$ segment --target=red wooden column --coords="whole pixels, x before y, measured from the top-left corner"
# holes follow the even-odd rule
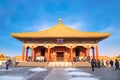
[[[90,56],[90,52],[89,45],[87,47],[87,56]]]
[[[32,61],[34,61],[35,57],[34,49],[32,45],[31,53],[32,57]]]
[[[48,56],[47,57],[49,58],[47,58],[49,62],[50,58],[50,46],[48,46]]]
[[[93,56],[92,56],[94,60],[95,58],[94,46],[93,48],[92,46],[92,52]]]
[[[36,60],[36,49],[34,47],[34,60]]]
[[[28,59],[28,48],[26,48],[26,62]]]
[[[68,61],[68,54],[66,50],[65,49],[64,56],[64,61]]]
[[[33,59],[33,51],[31,46],[31,62]]]
[[[73,60],[73,49],[71,45],[70,48],[70,60]]]
[[[33,47],[33,61],[35,61],[35,49]]]
[[[98,50],[98,46],[96,46],[96,58],[98,61],[99,54]]]
[[[46,56],[48,56],[47,52],[47,48],[45,51],[45,57],[48,62],[48,57]]]
[[[73,57],[77,57],[75,55],[75,49],[73,49]]]
[[[22,61],[24,61],[24,57],[25,47],[24,45],[22,48]]]

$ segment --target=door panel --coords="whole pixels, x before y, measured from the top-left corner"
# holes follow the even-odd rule
[[[57,61],[64,61],[64,52],[57,52]]]

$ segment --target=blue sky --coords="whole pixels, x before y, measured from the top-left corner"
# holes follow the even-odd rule
[[[120,0],[16,0],[0,0],[0,53],[11,56],[16,55],[21,55],[22,49],[22,43],[19,41],[15,39],[10,36],[10,33],[17,32],[25,32],[38,31],[49,28],[57,24],[58,22],[58,18],[62,18],[64,24],[74,29],[80,30],[83,31],[105,32],[110,32],[111,34],[112,35],[108,38],[104,40],[99,43],[99,51],[100,55],[104,55],[115,56],[119,54],[120,54],[120,42],[119,44],[120,38],[120,13]]]

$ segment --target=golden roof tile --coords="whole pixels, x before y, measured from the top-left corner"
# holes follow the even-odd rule
[[[60,17],[59,22],[59,23],[53,27],[46,30],[41,31],[37,32],[30,32],[16,33],[11,33],[11,36],[15,38],[105,38],[110,36],[110,33],[106,33],[94,32],[86,32],[75,30],[66,26],[63,24],[62,25],[62,20]]]

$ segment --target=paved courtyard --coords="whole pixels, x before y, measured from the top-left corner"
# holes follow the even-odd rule
[[[114,71],[114,68],[96,68],[95,71],[91,71],[91,69],[89,68],[50,68],[34,67],[10,67],[8,71],[6,71],[4,66],[0,66],[0,80],[120,80],[120,71]]]

